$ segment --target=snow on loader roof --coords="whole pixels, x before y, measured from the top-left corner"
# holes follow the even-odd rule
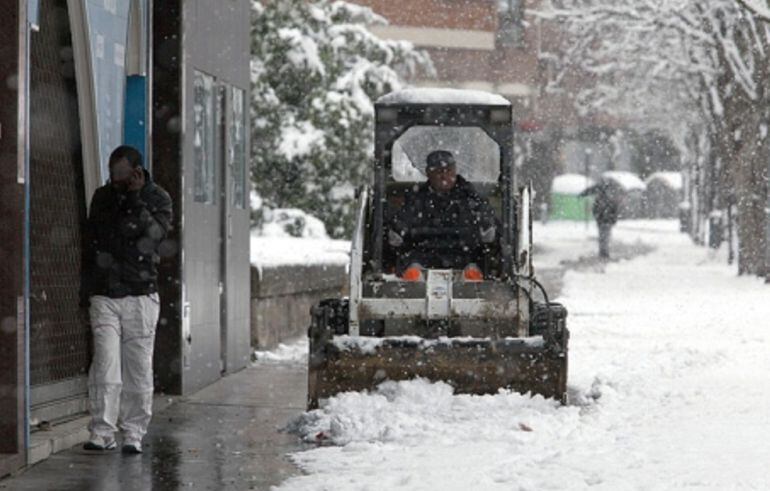
[[[501,105],[510,106],[510,101],[499,95],[477,90],[452,89],[448,88],[411,88],[392,92],[381,97],[377,100],[377,104],[434,104]]]

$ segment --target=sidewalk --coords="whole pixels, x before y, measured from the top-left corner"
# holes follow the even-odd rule
[[[118,451],[95,455],[81,450],[81,445],[53,455],[16,476],[0,481],[0,490],[27,491],[50,490],[172,490],[179,489],[216,490],[223,489],[244,490],[249,489],[262,490],[278,484],[298,471],[285,454],[302,448],[296,437],[278,431],[290,418],[304,411],[306,396],[306,372],[304,366],[271,365],[261,364],[224,378],[190,397],[183,398],[155,413],[146,439],[142,456],[124,456]]]
[[[96,455],[82,451],[80,443],[68,450],[54,454],[15,477],[0,481],[0,490],[152,490],[199,489],[265,490],[301,473],[288,459],[287,454],[304,448],[296,437],[277,430],[305,409],[307,376],[304,364],[282,362],[279,355],[277,363],[262,363],[227,377],[189,397],[179,398],[169,406],[167,398],[156,398],[155,415],[145,442],[145,453],[140,456],[122,456],[119,451]],[[595,239],[587,236],[584,228],[580,228],[581,234],[575,234],[575,224],[553,224],[535,231],[539,240],[536,267],[540,278],[552,299],[560,297],[565,270],[590,261],[595,254]],[[62,448],[88,437],[82,423],[72,422],[68,437],[40,445],[41,452]],[[613,253],[619,258],[628,258],[647,252],[635,242],[613,242]]]

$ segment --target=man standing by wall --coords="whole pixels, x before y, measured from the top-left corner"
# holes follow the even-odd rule
[[[152,364],[155,332],[160,310],[158,283],[159,246],[170,229],[172,217],[172,202],[167,192],[154,183],[142,164],[142,155],[131,146],[120,146],[111,153],[109,161],[110,182],[96,190],[92,199],[87,226],[81,298],[84,304],[88,304],[95,351],[89,373],[90,426],[91,437],[83,449],[97,451],[114,449],[117,445],[114,434],[120,426],[124,433],[123,453],[142,453],[141,443],[152,415],[153,381]]]

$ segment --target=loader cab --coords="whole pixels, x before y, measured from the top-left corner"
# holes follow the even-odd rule
[[[502,279],[513,275],[515,258],[512,253],[516,248],[514,187],[512,157],[513,126],[510,103],[502,97],[485,93],[444,89],[410,89],[389,94],[375,103],[375,158],[373,180],[371,184],[372,200],[367,225],[363,264],[365,276],[392,275],[403,271],[398,252],[390,247],[386,238],[390,221],[408,200],[408,196],[426,182],[425,164],[427,155],[438,149],[451,151],[457,162],[457,171],[493,209],[499,226],[493,243],[486,245],[483,253],[468,260],[482,267],[485,276]]]
[[[411,126],[392,145],[390,172],[385,171],[384,238],[382,265],[383,272],[403,277],[407,267],[415,262],[426,268],[445,268],[462,269],[472,264],[485,277],[500,277],[500,247],[502,206],[500,146],[480,128],[424,125]],[[408,242],[398,247],[392,247],[386,237],[393,231],[395,219],[420,225],[407,234]],[[427,171],[427,159],[434,152],[448,152],[455,163],[445,170]],[[439,180],[448,175],[455,175],[454,186],[442,193],[435,190],[435,183],[430,183],[428,174]],[[494,240],[484,243],[480,243],[480,230],[490,228]],[[483,220],[479,213],[470,211],[472,206],[492,211]],[[421,237],[411,236],[420,229]],[[423,206],[415,206],[419,199]]]

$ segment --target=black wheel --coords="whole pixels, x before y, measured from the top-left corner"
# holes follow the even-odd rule
[[[317,378],[321,375],[326,359],[325,347],[327,343],[335,335],[341,335],[348,334],[349,330],[348,323],[349,319],[348,314],[349,304],[348,299],[324,299],[311,308],[311,324],[308,330],[309,342],[308,373],[308,409],[316,409],[318,405],[318,382]]]
[[[530,326],[530,335],[542,335],[550,345],[554,345],[562,350],[566,351],[569,333],[566,327],[567,310],[562,304],[551,302],[547,304],[543,302],[533,302],[532,306]]]

